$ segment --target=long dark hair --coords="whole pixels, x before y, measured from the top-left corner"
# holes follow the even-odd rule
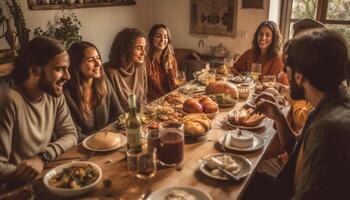
[[[282,53],[283,43],[283,39],[279,29],[276,23],[272,21],[263,21],[258,27],[255,32],[254,37],[252,44],[253,45],[254,53],[256,59],[260,57],[261,55],[261,50],[258,44],[258,36],[259,32],[262,27],[266,27],[270,29],[272,32],[272,41],[267,51],[267,55],[269,59],[277,55],[281,55]]]
[[[88,108],[84,102],[84,91],[82,87],[83,78],[81,77],[83,76],[80,70],[80,66],[85,56],[84,52],[87,48],[91,47],[95,49],[100,56],[100,53],[95,45],[89,42],[84,41],[82,42],[78,42],[72,44],[69,50],[70,62],[70,66],[69,71],[72,79],[68,82],[67,87],[68,91],[71,95],[72,98],[78,106],[78,110],[79,109],[83,115],[84,119],[89,119],[89,113]],[[106,78],[104,70],[102,64],[100,69],[101,77],[93,79],[93,98],[96,105],[101,105],[104,99],[107,94],[107,89]]]
[[[22,83],[29,78],[30,73],[28,68],[36,66],[41,67],[49,63],[53,57],[60,54],[66,50],[63,44],[57,40],[49,37],[39,36],[41,37],[36,37],[32,39],[22,51],[18,58],[15,61],[14,66],[14,70],[12,70],[11,74],[13,78],[18,85]]]
[[[162,51],[160,59],[160,66],[164,68],[167,72],[167,65],[169,64],[169,60],[174,56],[174,51],[171,40],[171,34],[169,30],[166,25],[162,24],[155,24],[151,29],[148,36],[149,44],[149,57],[152,61],[154,58],[154,54],[156,49],[153,43],[154,38],[156,35],[158,29],[161,28],[165,29],[167,33],[168,37],[168,43],[164,50]]]
[[[137,38],[141,37],[145,38],[144,34],[139,30],[135,28],[125,28],[116,35],[110,50],[108,66],[111,67],[118,69],[123,67],[131,62],[132,52]]]

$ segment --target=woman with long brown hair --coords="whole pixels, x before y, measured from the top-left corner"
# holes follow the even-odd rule
[[[176,60],[174,56],[174,51],[171,42],[171,35],[169,30],[166,25],[162,24],[157,24],[152,27],[148,36],[149,42],[149,59],[147,62],[148,89],[147,96],[149,100],[153,100],[162,96],[176,88],[175,80],[177,68],[177,64]]]
[[[133,28],[126,28],[118,33],[115,38],[112,45],[109,56],[109,61],[106,70],[111,82],[114,89],[125,112],[127,112],[128,108],[128,96],[135,93],[138,106],[142,103],[146,102],[147,84],[147,77],[145,64],[146,48],[146,40],[144,34],[140,30]]]
[[[261,76],[268,75],[272,75],[277,76],[277,79],[283,84],[288,85],[288,81],[285,75],[283,75],[283,65],[284,67],[282,56],[283,43],[283,39],[276,23],[272,21],[263,21],[258,27],[255,32],[254,37],[252,43],[252,47],[245,52],[243,54],[236,62],[232,71],[235,75],[244,72],[250,72],[253,63],[261,63]]]
[[[65,90],[65,96],[73,118],[78,130],[80,140],[84,139],[88,135],[105,127],[109,123],[117,118],[123,111],[120,105],[118,98],[113,90],[110,82],[106,76],[104,71],[100,54],[96,46],[89,42],[83,42],[73,43],[69,49],[70,63],[70,67],[69,69],[71,78]]]

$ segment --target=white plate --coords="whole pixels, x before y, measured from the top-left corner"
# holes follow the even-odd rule
[[[269,121],[269,119],[265,118],[264,118],[262,122],[259,124],[255,126],[250,126],[236,125],[231,123],[231,122],[227,120],[226,119],[224,123],[225,123],[229,126],[233,128],[236,128],[248,130],[253,130],[261,128],[265,126],[266,126],[266,125]]]
[[[176,190],[182,190],[192,195],[198,200],[213,200],[209,194],[197,188],[188,186],[174,186],[170,187],[162,188],[158,190],[157,190],[150,194],[150,196],[145,200],[165,200],[165,198],[171,191]]]
[[[228,149],[236,151],[245,152],[255,151],[263,147],[264,145],[264,141],[263,137],[254,133],[250,132],[249,132],[253,137],[253,144],[251,147],[245,148],[237,147],[230,144],[231,136],[231,134],[228,134],[226,139],[226,143],[224,146],[223,143],[224,135],[219,138],[218,140],[219,144],[223,146]],[[242,131],[244,131],[243,129]]]
[[[228,155],[232,157],[240,167],[240,169],[238,173],[236,175],[239,179],[243,178],[247,176],[251,173],[252,169],[252,163],[246,158],[242,156],[237,155],[230,153],[226,153],[226,155]],[[233,180],[229,178],[228,177],[224,176],[213,175],[206,166],[206,162],[212,157],[216,157],[224,155],[222,154],[224,153],[221,153],[217,154],[211,155],[205,158],[204,159],[200,165],[199,168],[202,173],[212,178],[220,180]]]
[[[45,174],[43,178],[43,182],[47,189],[56,194],[60,196],[67,197],[72,197],[79,196],[85,193],[86,193],[95,187],[101,179],[102,177],[102,171],[100,167],[94,163],[90,162],[84,162],[78,161],[80,162],[72,162],[63,164],[56,167],[52,169]],[[89,185],[77,189],[65,188],[58,188],[54,187],[49,184],[49,180],[57,174],[62,173],[63,169],[68,168],[72,166],[84,166],[86,165],[90,165],[97,172],[98,176],[98,177],[94,182]]]
[[[93,134],[84,139],[82,143],[83,147],[84,147],[89,150],[98,152],[102,152],[111,151],[119,148],[125,145],[127,141],[127,138],[123,135],[119,133],[114,133],[117,134],[119,136],[120,140],[120,142],[115,146],[111,148],[100,149],[96,149],[91,147],[87,145],[87,141],[95,134]]]

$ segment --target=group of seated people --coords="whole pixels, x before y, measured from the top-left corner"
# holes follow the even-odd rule
[[[174,55],[169,28],[162,24],[157,24],[152,27],[148,36],[148,44],[144,34],[136,28],[126,28],[117,34],[111,46],[108,63],[103,64],[98,48],[94,44],[85,41],[72,44],[67,51],[59,41],[48,37],[37,37],[31,40],[18,57],[12,74],[15,84],[0,96],[0,183],[25,182],[32,180],[43,171],[45,164],[75,145],[89,135],[101,129],[114,120],[121,114],[128,111],[128,95],[135,94],[139,105],[158,98],[176,88],[175,78],[178,67]],[[276,147],[274,155],[285,152],[290,156],[282,172],[275,178],[256,175],[245,195],[246,199],[261,199],[265,195],[274,199],[326,199],[326,197],[340,197],[346,193],[346,185],[338,184],[344,179],[350,178],[350,145],[347,144],[350,138],[350,97],[347,89],[342,82],[348,78],[349,64],[349,53],[344,38],[337,33],[323,28],[300,32],[283,47],[282,37],[276,24],[270,20],[260,24],[255,33],[252,45],[237,61],[231,70],[233,74],[249,71],[252,63],[262,63],[261,76],[274,75],[281,84],[289,85],[292,101],[291,121],[284,116],[273,97],[266,94],[261,95],[255,111],[261,113],[274,120],[278,136],[274,143]],[[304,28],[318,28],[324,25],[318,24]],[[312,107],[314,109],[304,126],[307,117]]]

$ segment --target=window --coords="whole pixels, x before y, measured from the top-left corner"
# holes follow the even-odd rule
[[[286,40],[292,37],[293,31],[292,27],[295,22],[301,19],[306,18],[312,18],[317,20],[325,24],[327,28],[336,30],[342,33],[350,45],[350,0],[287,0],[282,2],[282,7],[283,13],[281,19],[281,29],[285,39]]]

